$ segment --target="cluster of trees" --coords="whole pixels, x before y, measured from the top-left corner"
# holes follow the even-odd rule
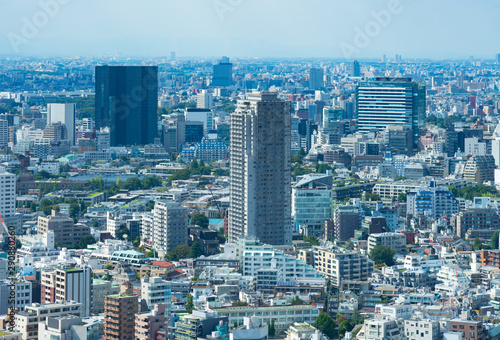
[[[180,245],[176,247],[169,252],[166,257],[167,260],[172,261],[177,261],[181,259],[190,258],[196,258],[204,254],[203,253],[201,246],[199,242],[196,241],[190,246],[187,244]]]
[[[71,245],[67,246],[66,247],[66,248],[71,249],[86,249],[87,247],[87,245],[95,244],[97,241],[91,234],[83,236],[79,242],[73,242]],[[57,244],[54,245],[57,247],[63,247],[63,245]]]
[[[378,245],[374,247],[370,253],[370,257],[374,262],[377,265],[386,264],[384,265],[390,266],[394,265],[395,261],[394,260],[395,250],[388,246],[380,245]]]
[[[459,197],[464,198],[471,201],[475,197],[500,197],[500,193],[495,186],[481,185],[475,186],[468,186],[461,189],[458,189],[452,186],[448,186],[449,189],[455,197]]]
[[[352,318],[348,319],[343,314],[337,314],[335,320],[327,313],[321,313],[313,324],[313,326],[321,331],[331,339],[338,338],[343,338],[346,332],[351,332],[355,326],[363,323],[364,319],[360,317],[358,311],[354,309]]]
[[[44,170],[42,170],[37,173],[39,174],[34,175],[34,179],[36,180],[47,179],[64,178],[66,177],[66,175],[60,174],[58,175],[52,174]]]
[[[208,228],[209,224],[209,220],[204,214],[200,213],[195,213],[191,218],[190,224],[193,225],[197,225],[204,229]]]
[[[178,170],[172,173],[172,175],[168,177],[167,181],[170,185],[174,180],[185,180],[189,179],[192,175],[210,175],[213,169],[209,166],[206,166],[202,159],[198,162],[195,157],[190,164],[190,166],[185,168],[181,170]]]
[[[500,232],[496,231],[492,236],[491,241],[490,239],[490,244],[484,244],[480,239],[476,237],[473,242],[472,246],[475,251],[486,249],[499,249],[499,238]]]
[[[459,114],[457,115],[454,114],[446,118],[437,118],[436,116],[432,115],[428,116],[426,120],[427,123],[429,124],[438,126],[439,128],[443,128],[445,129],[453,126],[454,123],[459,122],[465,122],[469,121],[471,122],[475,122],[477,118],[475,117],[468,119],[462,115]]]
[[[304,236],[303,239],[305,241],[309,243],[310,243],[311,246],[315,246],[319,245],[319,241],[317,237],[313,236]]]
[[[129,177],[124,183],[119,177],[117,180],[112,186],[104,191],[107,197],[109,197],[117,194],[120,189],[135,190],[145,190],[160,186],[163,184],[160,178],[156,176],[147,176],[142,181],[136,177]],[[95,189],[99,190],[104,187],[104,183],[97,179],[94,180]]]

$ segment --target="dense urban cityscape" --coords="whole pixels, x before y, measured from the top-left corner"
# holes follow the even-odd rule
[[[500,53],[489,57],[449,58],[407,58],[402,51],[373,58],[253,57],[187,57],[172,51],[163,57],[101,56],[34,56],[0,53],[0,339],[5,340],[127,340],[194,339],[221,340],[334,340],[500,340]],[[13,48],[20,48],[25,42],[11,33],[9,38]],[[221,23],[226,12],[237,10],[233,7],[218,7]],[[386,19],[399,12],[389,1]]]

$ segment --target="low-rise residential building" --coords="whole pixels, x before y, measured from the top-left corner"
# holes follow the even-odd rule
[[[69,315],[82,316],[81,303],[73,301],[67,301],[69,302],[59,303],[33,304],[30,306],[26,306],[25,310],[16,314],[15,319],[15,330],[22,333],[22,339],[25,340],[38,339],[38,325],[40,322],[44,322],[50,317],[64,316]]]
[[[370,339],[381,340],[403,340],[404,335],[399,326],[396,320],[378,319],[366,319],[364,323],[356,338],[366,340]]]
[[[404,334],[407,340],[440,340],[440,326],[438,321],[426,320],[420,320],[412,318],[404,321]]]
[[[275,328],[277,332],[281,331],[285,331],[288,327],[296,322],[306,322],[311,324],[315,321],[319,314],[319,309],[311,305],[277,305],[279,306],[256,307],[249,306],[239,307],[235,307],[215,308],[219,316],[228,318],[229,327],[233,328],[244,323],[244,318],[256,316],[260,318],[262,324],[271,324],[272,320],[274,321]]]
[[[387,246],[395,250],[399,254],[406,253],[406,244],[407,240],[405,235],[398,233],[381,233],[377,234],[373,234],[369,235],[368,240],[368,254],[378,245]]]
[[[325,276],[331,279],[331,284],[338,288],[342,280],[349,280],[366,281],[373,271],[374,269],[374,262],[366,256],[359,253],[351,252],[342,253],[324,249],[318,249],[318,259],[316,265],[316,269]]]

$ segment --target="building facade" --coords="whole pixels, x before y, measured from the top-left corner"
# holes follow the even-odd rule
[[[248,99],[239,101],[237,109],[231,116],[230,171],[230,178],[229,241],[234,243],[241,235],[247,235],[259,238],[263,243],[272,244],[291,244],[292,229],[291,220],[291,193],[290,174],[291,170],[290,103],[279,99],[276,93],[264,93],[248,93]]]
[[[158,102],[158,66],[111,66],[105,65],[95,67],[95,124],[97,129],[110,127],[110,146],[143,145],[153,143],[158,134],[157,120]]]

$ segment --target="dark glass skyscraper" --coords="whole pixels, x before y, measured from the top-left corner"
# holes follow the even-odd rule
[[[158,66],[106,66],[96,66],[95,73],[95,120],[97,129],[106,126],[110,126],[110,146],[141,145],[153,143],[158,134],[157,121],[158,99]]]

